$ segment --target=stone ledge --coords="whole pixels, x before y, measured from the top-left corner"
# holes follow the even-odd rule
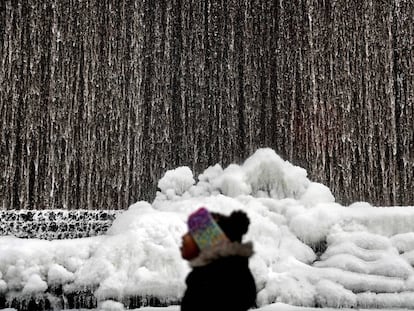
[[[0,236],[9,235],[13,235],[20,238],[36,238],[49,240],[58,239],[65,239],[82,238],[104,234],[112,224],[117,215],[124,211],[121,210],[0,210]]]
[[[31,296],[17,293],[4,295],[5,294],[0,294],[0,309],[11,308],[21,311],[48,311],[55,310],[78,309],[96,309],[98,305],[98,300],[94,295],[93,290],[89,288],[85,288],[76,292],[70,293],[64,293],[58,288],[54,290],[48,290],[48,292]],[[181,302],[177,300],[163,299],[153,296],[147,295],[149,296],[128,296],[121,299],[111,299],[123,303],[126,309],[134,309],[142,307],[165,307],[171,305],[176,305]]]

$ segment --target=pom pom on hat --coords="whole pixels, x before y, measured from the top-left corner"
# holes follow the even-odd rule
[[[234,241],[241,242],[243,234],[247,233],[250,221],[245,212],[241,211],[233,211],[229,216],[225,216],[221,214],[216,213],[212,213],[212,215],[215,220],[220,227],[229,239],[230,241]]]

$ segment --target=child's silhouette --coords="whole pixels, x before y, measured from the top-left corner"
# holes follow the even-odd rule
[[[245,213],[241,211],[235,211],[229,217],[216,213],[210,213],[206,208],[201,208],[189,216],[188,223],[189,230],[183,237],[181,252],[183,258],[189,261],[193,269],[186,278],[187,289],[182,300],[181,311],[206,311],[221,310],[244,311],[255,305],[256,295],[256,289],[255,282],[248,266],[249,257],[253,254],[252,243],[241,243],[242,237],[247,231],[250,221]]]

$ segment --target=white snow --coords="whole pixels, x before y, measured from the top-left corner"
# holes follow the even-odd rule
[[[316,285],[316,302],[318,306],[323,307],[328,307],[337,308],[335,307],[356,308],[357,306],[357,298],[355,294],[351,291],[346,289],[341,285],[337,283],[327,280],[320,280]]]
[[[108,300],[101,302],[98,306],[98,310],[101,311],[124,311],[125,309],[123,304],[122,303],[110,300]]]
[[[186,231],[186,219],[191,212],[202,206],[227,215],[234,210],[244,210],[252,222],[244,240],[254,241],[255,253],[249,264],[257,282],[259,310],[300,310],[293,306],[333,308],[414,308],[414,207],[374,207],[364,202],[357,202],[349,206],[340,205],[326,186],[310,181],[305,170],[281,159],[272,149],[260,149],[242,164],[233,164],[223,169],[219,164],[208,168],[196,179],[188,167],[181,167],[167,172],[158,184],[160,190],[153,202],[137,202],[117,217],[108,232],[102,236],[81,239],[48,241],[35,239],[19,239],[12,236],[0,237],[0,293],[9,292],[35,295],[44,292],[49,287],[62,285],[65,292],[77,291],[85,287],[94,288],[100,310],[124,310],[124,306],[118,302],[124,297],[150,294],[170,303],[178,302],[185,289],[185,277],[190,270],[188,264],[180,258],[179,248],[182,236]],[[180,310],[176,305],[162,310]],[[157,310],[157,308],[143,308],[139,310]]]
[[[38,274],[32,274],[28,279],[23,288],[22,291],[23,294],[34,294],[43,292],[47,290],[48,286],[46,282],[42,280]]]
[[[410,252],[414,250],[414,232],[409,232],[407,233],[394,235],[391,239],[392,244],[393,244],[400,253]]]
[[[61,265],[55,263],[51,265],[48,271],[47,278],[49,284],[65,284],[70,282],[74,280],[74,274]]]
[[[401,257],[405,259],[411,266],[414,266],[414,251],[409,251],[411,252],[407,252],[401,255]]]
[[[190,188],[195,182],[192,172],[188,167],[180,167],[173,170],[167,171],[162,179],[158,183],[158,187],[161,191],[163,193],[170,199],[174,198],[176,196],[180,196]]]

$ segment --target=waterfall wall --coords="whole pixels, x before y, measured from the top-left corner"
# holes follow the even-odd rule
[[[307,169],[311,179],[326,184],[342,204],[363,200],[378,205],[414,205],[414,50],[414,2],[409,0],[374,1],[338,0],[303,0],[287,1],[275,0],[229,1],[207,0],[164,0],[160,1],[108,0],[69,1],[5,0],[0,3],[0,206],[4,209],[123,209],[139,199],[153,200],[158,178],[168,169],[187,164],[196,174],[217,162],[224,166],[242,161],[259,147],[271,147],[284,158]]]

